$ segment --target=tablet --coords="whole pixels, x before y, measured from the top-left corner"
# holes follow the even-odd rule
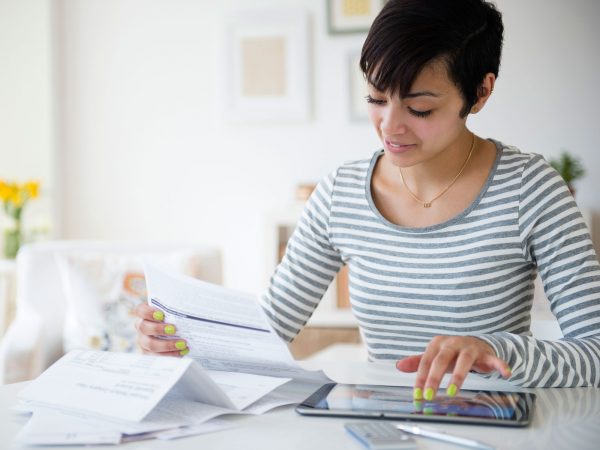
[[[506,426],[525,426],[529,424],[535,399],[535,394],[491,391],[478,391],[462,390],[453,398],[443,395],[441,391],[433,401],[413,401],[413,389],[409,387],[360,385],[330,383],[325,385],[296,407],[297,412],[304,415],[364,418],[374,418],[419,421],[442,422]]]

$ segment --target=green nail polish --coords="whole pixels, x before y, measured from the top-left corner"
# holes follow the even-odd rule
[[[184,349],[186,350],[183,350],[179,352],[181,356],[185,356],[186,355],[189,353],[189,349]]]
[[[164,319],[164,313],[161,311],[157,311],[159,310],[155,311],[154,311],[152,316],[154,320],[159,321],[163,321]]]
[[[449,397],[453,397],[456,395],[457,391],[457,387],[454,383],[449,385],[446,392]]]
[[[168,325],[164,327],[164,331],[167,335],[171,335],[175,334],[175,327],[172,325]]]
[[[423,402],[421,401],[415,400],[414,402],[413,400],[413,405],[415,412],[421,412],[423,409]]]
[[[422,400],[423,398],[422,393],[422,389],[418,387],[416,388],[414,388],[413,395],[413,399],[416,400]]]
[[[433,408],[429,407],[423,409],[423,414],[428,415],[433,415]]]
[[[186,342],[182,340],[178,341],[175,344],[176,349],[181,350],[185,350],[187,346]]]
[[[433,400],[434,396],[434,391],[431,387],[427,387],[425,391],[424,398],[429,401]]]

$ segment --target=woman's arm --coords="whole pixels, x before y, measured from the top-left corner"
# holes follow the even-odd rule
[[[533,156],[524,170],[521,187],[520,212],[520,234],[525,257],[537,266],[553,313],[558,319],[564,338],[558,341],[543,341],[532,337],[506,333],[495,333],[479,336],[494,348],[498,357],[506,361],[512,369],[511,382],[525,386],[553,387],[582,386],[600,386],[600,266],[586,225],[576,204],[564,182],[542,157]]]
[[[316,308],[335,275],[343,264],[339,253],[330,242],[329,223],[332,193],[336,174],[332,173],[321,181],[307,202],[297,226],[288,243],[284,257],[271,278],[268,289],[261,299],[261,304],[269,317],[274,328],[284,340],[291,341],[303,327]]]

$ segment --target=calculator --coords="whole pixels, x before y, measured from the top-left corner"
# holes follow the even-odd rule
[[[417,443],[409,434],[396,428],[394,424],[383,421],[375,422],[362,422],[346,423],[344,426],[349,434],[370,450],[408,450],[417,448]]]

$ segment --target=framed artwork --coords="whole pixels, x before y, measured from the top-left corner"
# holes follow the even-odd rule
[[[348,98],[349,110],[349,116],[351,121],[368,121],[368,114],[366,97],[368,93],[366,80],[359,66],[360,56],[360,52],[352,52],[348,58],[348,76],[349,94]]]
[[[254,10],[229,16],[225,22],[223,79],[226,104],[224,112],[228,121],[244,122],[295,120],[304,120],[309,118],[310,111],[308,29],[308,15],[305,10],[289,9],[282,10]]]
[[[353,33],[364,33],[368,31],[373,21],[382,8],[386,0],[327,0],[328,29],[330,34]]]

